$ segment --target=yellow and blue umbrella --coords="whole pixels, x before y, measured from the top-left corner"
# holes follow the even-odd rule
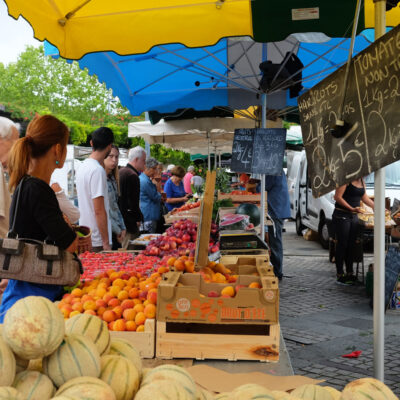
[[[103,51],[113,51],[121,55],[145,53],[158,44],[180,43],[188,47],[198,47],[216,44],[223,37],[251,36],[256,42],[271,42],[283,40],[291,33],[322,32],[331,37],[350,37],[356,0],[287,0],[283,1],[265,0],[122,0],[115,1],[103,0],[5,0],[10,15],[16,18],[22,15],[33,27],[35,37],[42,41],[47,40],[58,48],[62,57],[70,59],[78,59],[87,53]],[[359,31],[374,26],[373,0],[365,0],[365,6],[359,22]],[[400,9],[396,7],[387,12],[387,26],[397,25],[400,20]]]

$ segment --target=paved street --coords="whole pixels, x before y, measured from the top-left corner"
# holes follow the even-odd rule
[[[372,311],[363,285],[350,287],[337,285],[335,281],[335,266],[329,262],[327,252],[316,242],[309,242],[296,235],[293,223],[285,223],[287,231],[284,235],[284,278],[281,284],[280,323],[295,374],[305,375],[314,378],[325,379],[328,385],[341,389],[350,381],[360,377],[373,376],[373,332]],[[400,337],[400,311],[390,311],[386,314],[385,327],[386,342],[385,347],[385,381],[396,394],[400,396],[400,359],[398,352]],[[341,355],[350,353],[355,350],[361,350],[362,354],[356,359],[342,359]],[[372,254],[366,254],[365,259],[365,272],[372,261]]]

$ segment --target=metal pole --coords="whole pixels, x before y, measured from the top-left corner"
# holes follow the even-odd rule
[[[222,168],[222,152],[219,152],[219,167]]]
[[[261,177],[261,225],[260,236],[262,240],[264,240],[265,234],[265,227],[264,229],[265,223],[265,174],[262,174]],[[266,93],[262,93],[262,106],[261,125],[262,129],[267,127],[267,97]]]
[[[215,145],[214,150],[214,169],[217,170],[217,148]]]
[[[385,288],[385,170],[381,169],[375,172],[374,203],[374,219],[375,223],[374,230],[374,267],[373,310],[374,346],[374,374],[375,378],[383,382],[384,380],[384,344],[385,302],[384,298]],[[375,4],[375,40],[384,35],[386,28],[386,0],[374,0]]]

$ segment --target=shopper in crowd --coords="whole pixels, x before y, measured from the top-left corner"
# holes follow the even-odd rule
[[[268,226],[268,237],[271,253],[270,261],[273,266],[275,275],[281,280],[283,276],[283,251],[282,234],[284,219],[290,218],[290,202],[286,177],[282,169],[282,174],[279,176],[271,176],[267,175],[265,178],[265,190],[267,191],[268,201],[268,212],[273,222],[273,226]]]
[[[52,183],[52,180],[50,183],[51,187],[55,193],[58,202],[61,210],[64,215],[64,217],[69,224],[77,224],[79,220],[80,216],[80,212],[78,207],[74,206],[74,205],[68,198],[65,192],[58,182]]]
[[[116,250],[121,247],[126,234],[126,227],[118,204],[119,198],[119,172],[118,168],[119,154],[118,146],[112,145],[111,150],[108,156],[104,161],[104,164],[107,177],[108,193],[110,208],[109,215],[110,215],[112,235],[112,249]]]
[[[92,251],[97,252],[104,250],[111,250],[112,241],[109,199],[106,173],[104,167],[104,160],[109,155],[114,138],[112,130],[106,127],[101,127],[92,133],[90,143],[92,147],[92,153],[80,166],[76,174],[76,186],[78,198],[78,205],[81,213],[80,220],[80,225],[86,226],[90,228],[92,232]]]
[[[13,145],[19,137],[19,133],[16,125],[9,119],[4,117],[0,117],[0,238],[4,238],[7,234],[9,230],[9,210],[11,201],[11,197],[8,188],[5,175],[5,171],[7,168],[7,164],[9,153]],[[7,286],[8,280],[4,279],[0,283],[0,295],[2,294]]]
[[[191,196],[185,193],[184,185],[182,181],[185,175],[185,171],[183,167],[179,166],[175,166],[171,171],[172,176],[169,178],[164,187],[164,190],[166,194],[166,206],[169,212],[175,208],[180,208]]]
[[[332,218],[333,229],[335,233],[336,241],[335,261],[337,272],[337,283],[348,285],[354,284],[356,278],[353,272],[353,254],[358,232],[359,223],[357,214],[361,212],[360,207],[361,200],[369,207],[374,208],[374,202],[366,195],[365,183],[362,178],[342,186],[336,189],[334,198],[336,203]],[[344,274],[343,263],[346,267],[346,274]]]
[[[51,176],[55,168],[62,168],[65,161],[69,134],[67,126],[51,115],[43,115],[35,118],[28,126],[26,136],[18,140],[11,149],[8,166],[10,174],[9,185],[10,191],[14,192],[10,210],[11,219],[15,219],[15,231],[19,237],[33,240],[44,241],[49,239],[58,246],[72,253],[76,251],[78,239],[71,227],[65,222],[54,192],[49,185]],[[42,296],[54,301],[60,298],[63,293],[63,287],[58,285],[35,284],[23,281],[9,280],[7,287],[3,295],[0,310],[0,322],[2,322],[6,311],[19,299],[29,296]],[[18,210],[16,210],[16,201],[19,196]]]
[[[169,164],[165,172],[162,173],[161,181],[162,187],[163,191],[164,189],[165,184],[167,181],[172,175],[171,170],[175,167],[174,164]]]
[[[145,169],[146,153],[142,147],[138,146],[129,150],[128,157],[128,165],[120,170],[120,207],[124,220],[127,232],[124,240],[122,244],[122,248],[127,248],[131,240],[133,240],[139,236],[139,228],[144,219],[140,207],[140,182],[139,175]]]
[[[183,179],[184,188],[186,193],[188,194],[192,194],[191,181],[194,175],[195,168],[193,167],[195,166],[189,166],[185,175]]]
[[[7,164],[10,150],[19,137],[19,133],[17,127],[14,122],[9,119],[4,117],[0,117],[0,238],[4,238],[9,230],[9,209],[11,201],[11,197],[7,185],[5,177],[5,171],[7,168]]]
[[[164,215],[168,213],[168,210],[165,205],[166,195],[163,189],[162,182],[163,164],[159,163],[157,168],[157,172],[155,176],[152,180],[153,182],[156,186],[157,190],[161,195],[160,210],[160,218],[157,223],[156,233],[162,234],[165,230],[165,222]]]
[[[194,188],[197,193],[200,193],[202,189],[202,187],[204,183],[204,179],[195,171],[193,172],[193,176],[191,179],[191,184]]]
[[[153,183],[152,179],[157,175],[158,161],[151,157],[146,160],[144,172],[140,176],[140,208],[143,215],[144,222],[143,223],[144,230],[150,233],[155,233],[157,229],[157,224],[161,216],[161,193],[157,190],[157,186]]]

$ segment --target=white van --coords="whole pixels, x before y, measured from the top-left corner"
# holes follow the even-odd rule
[[[288,167],[288,185],[290,200],[291,216],[296,222],[296,231],[300,236],[305,227],[318,232],[321,245],[325,248],[329,248],[329,232],[328,227],[331,221],[335,203],[333,191],[317,199],[312,196],[312,191],[307,173],[307,161],[305,151],[298,152],[291,157],[291,163]],[[386,174],[386,185],[385,196],[390,198],[392,205],[395,198],[400,199],[400,161],[389,165],[385,168]],[[370,174],[365,180],[368,195],[372,196],[374,193],[374,174]]]

